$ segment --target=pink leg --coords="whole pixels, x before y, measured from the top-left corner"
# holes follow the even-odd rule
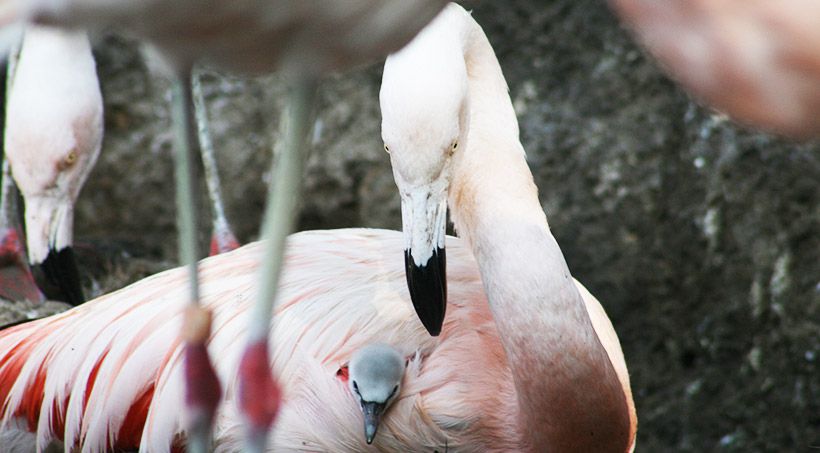
[[[192,78],[192,92],[201,155],[209,197],[212,209],[212,223],[213,231],[210,246],[210,256],[234,250],[240,246],[226,218],[218,171],[213,144],[210,137],[208,116],[198,71],[194,71]]]
[[[214,230],[211,238],[209,255],[212,256],[234,250],[239,248],[240,244],[230,229],[223,231]]]
[[[268,351],[267,338],[248,345],[241,360],[239,370],[239,402],[240,410],[245,419],[248,438],[263,443],[276,416],[281,402],[281,391],[271,373]]]

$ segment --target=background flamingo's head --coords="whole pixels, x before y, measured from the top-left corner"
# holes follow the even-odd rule
[[[102,98],[87,38],[81,32],[65,32],[45,27],[28,27],[24,38],[16,71],[13,75],[7,106],[5,150],[15,181],[25,201],[26,236],[30,264],[41,266],[46,281],[43,286],[47,296],[67,301],[75,305],[84,301],[71,249],[73,232],[73,207],[79,193],[99,155],[102,138]],[[73,56],[76,49],[86,50],[82,58]],[[70,70],[61,69],[71,57]]]

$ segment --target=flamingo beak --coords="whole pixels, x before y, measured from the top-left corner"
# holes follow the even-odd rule
[[[385,403],[369,402],[362,402],[362,409],[364,417],[364,424],[365,436],[367,444],[372,444],[374,438],[378,429],[381,417],[385,409]]]
[[[446,192],[436,195],[427,190],[416,190],[402,196],[402,218],[406,244],[404,255],[407,284],[415,310],[421,322],[432,336],[438,336],[441,331],[445,314],[447,297],[445,240],[447,203]]]
[[[74,306],[82,304],[85,300],[80,281],[80,275],[72,247],[68,246],[60,250],[50,249],[46,258],[41,264],[37,265],[35,275],[41,288],[48,298],[54,300],[62,300]]]
[[[28,197],[26,201],[26,229],[29,257],[34,269],[34,276],[43,292],[49,299],[65,301],[74,306],[82,304],[85,300],[80,281],[80,276],[71,244],[73,232],[73,206],[70,200],[47,197]]]

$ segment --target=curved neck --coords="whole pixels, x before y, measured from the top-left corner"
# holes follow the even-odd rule
[[[513,375],[518,400],[515,409],[521,431],[522,449],[544,451],[546,445],[553,451],[627,451],[629,439],[629,418],[625,394],[609,358],[595,330],[559,247],[550,232],[518,135],[518,125],[502,72],[489,42],[478,24],[465,13],[464,54],[468,74],[470,122],[466,147],[455,158],[449,204],[457,231],[470,243],[480,269],[484,286]]]

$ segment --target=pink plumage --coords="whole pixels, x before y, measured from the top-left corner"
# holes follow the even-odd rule
[[[416,318],[406,288],[401,251],[404,239],[398,231],[354,229],[298,233],[290,237],[275,316],[271,361],[283,387],[283,401],[271,437],[271,447],[277,451],[361,451],[367,447],[361,432],[361,416],[357,403],[336,373],[359,347],[376,341],[393,345],[410,359],[399,399],[387,413],[374,445],[385,451],[415,451],[447,448],[451,451],[513,451],[521,440],[514,418],[516,399],[511,373],[492,318],[473,256],[461,240],[448,237],[450,305],[441,337],[430,337]],[[35,433],[39,449],[59,439],[90,452],[139,447],[140,451],[167,452],[181,446],[183,390],[182,347],[178,337],[187,295],[186,269],[178,268],[158,274],[64,313],[0,332],[0,398],[3,429],[24,428]],[[224,387],[215,430],[215,451],[241,451],[243,426],[237,411],[237,369],[245,339],[247,312],[253,300],[261,246],[256,242],[231,252],[202,260],[202,303],[215,314],[208,348]],[[579,285],[594,324],[612,327],[597,302]]]

